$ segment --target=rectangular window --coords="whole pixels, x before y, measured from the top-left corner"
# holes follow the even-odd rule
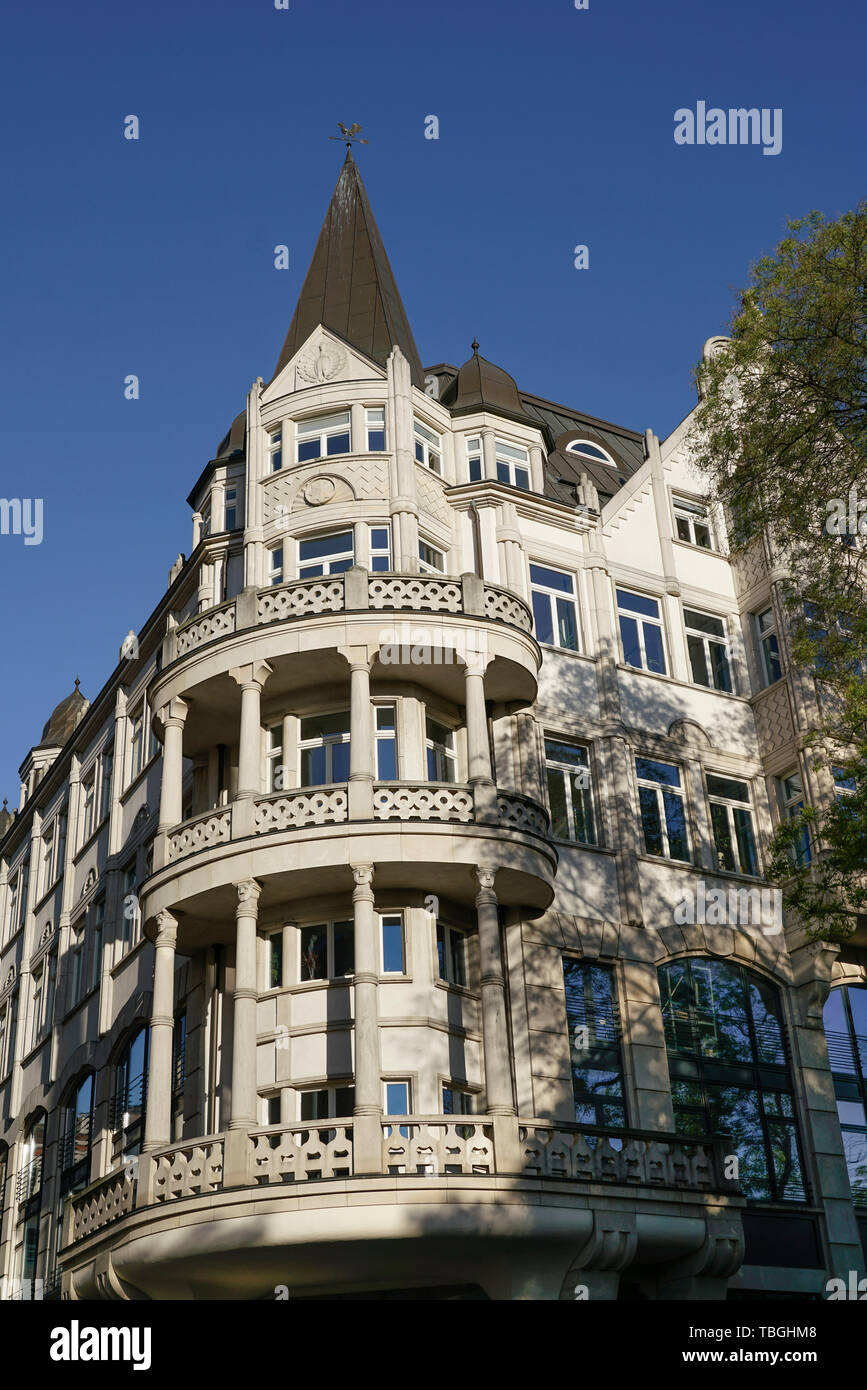
[[[481,481],[483,476],[481,439],[477,437],[466,440],[468,477],[471,482]]]
[[[750,806],[749,788],[747,782],[709,773],[706,780],[714,839],[719,867],[725,870],[757,877],[759,871],[758,860]]]
[[[656,599],[628,590],[617,588],[618,615],[624,664],[658,674],[666,674],[662,621],[660,615],[660,605]]]
[[[442,1082],[442,1114],[447,1115],[470,1115],[475,1113],[475,1097],[473,1093],[459,1086],[453,1082]]]
[[[442,454],[440,436],[415,419],[414,424],[415,448],[415,457],[418,462],[438,474],[442,475]]]
[[[350,411],[321,416],[298,422],[296,426],[297,442],[297,462],[301,462],[349,453],[351,448]]]
[[[580,650],[579,639],[578,609],[575,594],[575,579],[573,575],[530,562],[531,594],[536,638],[538,642],[576,651]]]
[[[428,717],[426,721],[426,740],[427,774],[429,781],[444,782],[455,782],[457,778],[457,760],[455,750],[455,736],[453,731]]]
[[[530,490],[529,453],[525,448],[507,444],[503,441],[496,440],[496,468],[498,481],[525,490]]]
[[[546,769],[552,836],[592,845],[597,843],[592,795],[589,750],[584,746],[553,738],[545,740]]]
[[[100,810],[100,823],[108,818],[111,807],[113,766],[114,752],[113,747],[110,747],[103,753],[101,767]]]
[[[385,416],[385,407],[367,408],[366,414],[367,448],[369,452],[384,451],[386,447]]]
[[[271,586],[282,584],[284,575],[283,567],[284,559],[284,554],[282,545],[268,549],[268,581]]]
[[[437,921],[436,935],[439,978],[451,984],[466,987],[468,980],[467,957],[467,935],[459,929]]]
[[[370,568],[372,572],[388,572],[391,568],[390,545],[390,531],[388,527],[372,527],[370,529]]]
[[[344,572],[354,565],[354,533],[350,530],[298,541],[299,578],[313,577]]]
[[[444,573],[446,568],[446,560],[443,551],[424,541],[419,539],[419,569],[421,573]]]
[[[94,768],[83,782],[81,787],[82,805],[82,824],[81,845],[85,844],[89,840],[95,829],[96,791],[96,769]]]
[[[282,428],[278,428],[268,432],[269,472],[281,471],[282,467]]]
[[[38,894],[39,899],[47,893],[52,883],[52,865],[54,846],[54,824],[47,827],[43,835],[42,850],[41,881]]]
[[[728,693],[733,691],[729,645],[725,619],[696,610],[684,608],[684,616],[688,650],[693,682]]]
[[[410,1082],[406,1080],[386,1081],[384,1085],[384,1112],[386,1116],[406,1116],[410,1114]]]
[[[137,880],[136,860],[132,859],[123,867],[123,896],[122,907],[121,940],[122,951],[126,950],[132,943],[136,934],[139,915],[138,897],[136,892]]]
[[[753,620],[760,673],[764,687],[772,684],[782,677],[782,669],[773,608],[768,608],[753,615]]]
[[[11,999],[4,1004],[0,1006],[0,1079],[5,1078],[11,1053],[11,1027],[12,1003]],[[0,1201],[3,1197],[3,1173],[0,1169]],[[0,1164],[5,1156],[0,1153]]]
[[[337,1086],[301,1092],[301,1121],[311,1121],[351,1117],[354,1109],[355,1091],[353,1086]]]
[[[85,921],[82,920],[72,928],[70,938],[68,1010],[74,1008],[81,999],[84,975],[85,927]]]
[[[33,1006],[31,1026],[30,1050],[50,1031],[53,1015],[55,971],[55,959],[53,955],[41,963],[33,972]]]
[[[354,925],[352,920],[340,920],[300,928],[300,981],[340,978],[354,973]]]
[[[680,770],[677,766],[656,760],[636,757],[640,809],[646,854],[688,862],[690,857]]]
[[[275,792],[283,791],[287,789],[284,784],[282,736],[282,722],[269,728],[267,732],[267,749],[266,753],[267,773],[267,784],[269,791]]]
[[[403,918],[399,912],[395,914],[380,914],[382,969],[383,974],[405,974],[405,956]]]
[[[835,791],[836,799],[838,800],[856,791],[857,787],[856,778],[852,775],[843,767],[835,766],[831,769],[835,786]]]
[[[805,806],[805,801],[801,774],[796,771],[777,779],[778,793],[782,818],[788,822],[796,819]],[[796,865],[809,864],[812,859],[809,830],[804,824],[797,841],[790,849],[790,856]]]
[[[29,861],[25,861],[10,880],[8,918],[8,933],[11,938],[24,924],[26,918],[29,878]]]
[[[300,740],[299,744],[301,776],[300,784],[303,788],[347,782],[349,775],[350,747],[350,715],[348,710],[336,713],[302,718],[299,722]]]
[[[395,705],[374,705],[376,760],[376,776],[379,781],[392,781],[397,779],[396,730]]]
[[[283,978],[283,946],[282,931],[278,931],[267,937],[266,974],[266,990],[282,988]]]
[[[563,965],[567,1017],[576,1123],[609,1128],[623,1128],[626,1120],[624,1099],[619,1019],[612,969],[587,962],[564,958]]]
[[[142,704],[132,714],[130,720],[130,746],[129,779],[130,783],[136,779],[144,767],[144,712]]]
[[[707,506],[675,496],[673,502],[676,531],[679,540],[707,550],[715,549],[713,534]]]
[[[225,531],[232,531],[236,529],[237,523],[237,486],[226,487],[225,494]]]
[[[278,1094],[263,1098],[264,1102],[264,1124],[267,1126],[278,1126],[281,1122],[281,1096]]]
[[[93,906],[93,917],[91,933],[91,943],[87,984],[88,991],[95,990],[100,983],[102,970],[102,957],[104,933],[105,907],[105,897],[100,897]]]

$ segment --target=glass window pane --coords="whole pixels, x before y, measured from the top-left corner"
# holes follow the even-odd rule
[[[324,558],[353,551],[353,534],[350,530],[340,533],[301,540],[299,544],[299,556],[301,560]]]
[[[556,769],[548,769],[547,777],[549,801],[551,816],[551,834],[558,838],[569,838],[570,834],[565,788],[564,774]]]
[[[666,670],[662,638],[662,632],[660,628],[652,624],[644,623],[643,630],[647,668],[651,672],[665,674]]]
[[[396,748],[394,739],[388,739],[378,738],[377,743],[377,778],[381,781],[397,780],[396,755]]]
[[[330,782],[335,783],[347,782],[349,777],[350,759],[350,742],[342,742],[330,745],[331,757],[331,771]]]
[[[538,564],[530,563],[530,573],[532,582],[550,588],[572,595],[574,591],[573,578],[569,575]]]
[[[710,773],[707,773],[707,786],[709,794],[734,801],[738,801],[748,804],[750,800],[748,785],[744,782]]]
[[[499,481],[506,484],[510,484],[510,473],[509,464],[497,461],[496,470],[497,468],[497,477]]]
[[[389,530],[386,528],[371,528],[371,547],[378,550],[387,550],[389,547]]]
[[[300,786],[305,787],[323,786],[326,782],[326,753],[324,747],[301,750],[301,771]]]
[[[655,789],[639,786],[639,795],[641,815],[646,853],[654,855],[664,855],[664,846],[658,797]]]
[[[679,768],[675,765],[652,759],[636,757],[636,769],[639,779],[657,782],[674,787],[680,787],[681,783]]]
[[[687,861],[689,857],[689,853],[685,817],[685,812],[683,798],[679,795],[664,790],[663,795],[670,856],[675,859]]]
[[[326,441],[327,451],[327,455],[331,456],[350,452],[350,434],[347,432],[328,436]]]
[[[481,462],[481,458],[473,458],[469,460],[469,477],[471,481],[480,481],[482,476]]]
[[[408,1082],[387,1082],[386,1087],[386,1115],[408,1115]]]
[[[625,590],[617,589],[617,599],[619,608],[654,618],[659,618],[659,606],[656,600],[644,595],[636,594]]]
[[[385,447],[385,432],[382,430],[368,430],[368,451],[384,451]]]
[[[268,988],[278,988],[282,985],[283,967],[283,955],[282,938],[280,934],[274,934],[269,939],[269,973]]]
[[[338,977],[353,973],[354,969],[354,926],[352,921],[337,921],[333,926],[334,958],[333,976]]]
[[[638,633],[638,625],[635,619],[621,615],[619,620],[621,637],[623,649],[623,657],[625,664],[641,669],[642,664],[641,651]]]
[[[559,645],[563,648],[570,650],[578,650],[578,639],[576,611],[574,602],[559,598],[556,601],[557,608]]]
[[[328,1118],[328,1091],[323,1089],[314,1091],[304,1091],[301,1096],[301,1121],[312,1121]]]
[[[390,916],[381,918],[382,928],[382,942],[383,970],[387,973],[402,973],[404,969],[403,936],[402,919],[398,916]]]
[[[325,926],[302,927],[301,934],[301,980],[325,979],[327,972],[327,932]]]
[[[735,873],[736,866],[731,837],[727,808],[717,803],[711,803],[710,808],[713,833],[718,860],[720,867]]]
[[[532,603],[536,638],[540,643],[553,644],[554,640],[554,631],[550,596],[534,590],[532,594]]]
[[[303,461],[312,460],[320,457],[320,447],[319,436],[313,439],[298,442],[298,462]]]
[[[745,874],[758,875],[758,860],[754,835],[752,825],[751,813],[747,810],[735,807],[733,814],[740,861],[740,871]]]
[[[706,661],[704,643],[701,638],[688,635],[687,640],[688,651],[693,680],[697,683],[706,686],[710,686],[711,682]]]

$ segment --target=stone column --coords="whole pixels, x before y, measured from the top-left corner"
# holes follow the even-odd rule
[[[353,901],[355,956],[354,994],[355,998],[355,1074],[354,1137],[354,1173],[380,1172],[382,1164],[382,1098],[377,996],[378,970],[373,883],[374,867],[370,864],[359,864],[352,867],[355,884]]]
[[[261,695],[264,685],[274,668],[262,661],[231,670],[230,674],[241,688],[241,703],[236,804],[233,811],[232,834],[234,838],[253,832],[253,799],[262,794],[262,758]]]
[[[515,1115],[507,1033],[504,976],[501,952],[497,897],[494,888],[496,869],[477,867],[474,872],[477,885],[475,904],[477,911],[484,1052],[485,1084],[488,1114]]]
[[[183,732],[189,706],[183,699],[175,698],[159,710],[159,716],[164,728],[160,809],[158,833],[164,833],[178,824],[182,818],[183,744]]]
[[[350,760],[349,783],[349,820],[371,820],[373,816],[373,786],[374,778],[372,721],[370,687],[370,658],[366,648],[347,648],[342,651],[350,666]]]
[[[157,934],[155,942],[154,988],[150,1029],[146,1116],[143,1148],[146,1152],[171,1143],[172,1060],[174,1025],[174,974],[177,920],[170,912],[163,910],[157,914]]]
[[[257,1121],[256,1020],[257,996],[257,933],[258,901],[261,890],[259,883],[251,879],[235,884],[238,896],[236,911],[236,939],[233,1040],[231,1115],[228,1128],[232,1130],[246,1130],[254,1127]]]
[[[473,788],[476,820],[494,823],[497,819],[496,791],[493,776],[485,702],[484,681],[484,659],[475,660],[468,654],[467,664],[465,668],[465,695],[468,779]]]

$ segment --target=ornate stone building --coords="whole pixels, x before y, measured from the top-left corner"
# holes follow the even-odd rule
[[[0,1266],[6,1297],[247,1299],[338,1295],[574,1299],[824,1296],[827,1278],[863,1268],[857,1216],[867,1187],[865,943],[811,944],[761,899],[764,846],[773,823],[803,801],[847,794],[801,752],[819,695],[790,665],[773,556],[764,540],[730,556],[723,518],[709,510],[688,456],[688,419],[662,442],[530,394],[481,356],[424,369],[352,154],[348,154],[272,380],[260,380],[192,490],[193,553],[172,567],[168,588],[91,704],[77,690],[58,706],[22,767],[19,811],[0,825]]]

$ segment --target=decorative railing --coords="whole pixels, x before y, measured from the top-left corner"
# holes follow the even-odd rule
[[[325,613],[341,612],[344,608],[344,581],[342,576],[317,577],[270,588],[259,593],[257,601],[257,621],[262,624]]]
[[[175,630],[175,648],[177,656],[182,656],[194,648],[222,636],[233,633],[235,629],[235,603],[234,599],[190,619]]]
[[[468,823],[474,820],[474,806],[472,790],[466,787],[446,784],[416,784],[394,785],[377,784],[374,789],[374,818],[378,820],[413,820]]]
[[[257,1131],[251,1134],[250,1180],[253,1184],[263,1186],[329,1178],[352,1176],[353,1167],[352,1123],[344,1120],[331,1126],[311,1126],[310,1122],[285,1129]]]
[[[255,800],[255,833],[259,834],[309,826],[342,823],[348,819],[348,792],[346,786],[331,787],[307,789],[291,794],[279,794]]]
[[[135,1167],[127,1166],[112,1172],[72,1199],[72,1221],[69,1235],[72,1242],[85,1238],[111,1222],[133,1210],[136,1198]]]
[[[737,1185],[725,1177],[722,1166],[717,1160],[717,1146],[714,1142],[649,1133],[582,1128],[537,1121],[519,1121],[519,1134],[522,1172],[532,1176],[711,1191],[737,1191]]]
[[[167,844],[167,862],[197,851],[228,842],[231,834],[231,815],[229,807],[211,810],[193,819],[183,823],[168,835]]]
[[[371,609],[381,609],[460,613],[463,609],[463,592],[460,580],[414,575],[371,575],[368,582],[368,602]]]
[[[543,807],[530,799],[517,794],[498,795],[498,812],[501,827],[528,831],[545,836],[548,831],[548,817]]]
[[[496,1171],[495,1162],[493,1127],[489,1121],[472,1118],[459,1122],[432,1117],[423,1119],[393,1120],[383,1125],[382,1171],[389,1174],[423,1174],[427,1176],[454,1174],[491,1174]]]
[[[262,625],[330,613],[376,611],[446,613],[507,624],[529,634],[533,628],[531,609],[518,595],[506,589],[484,583],[478,577],[382,573],[355,569],[343,574],[302,579],[256,591],[243,591],[241,595],[191,618],[167,631],[162,658],[163,667],[194,649],[217,638]]]
[[[180,1146],[155,1156],[155,1171],[153,1177],[153,1197],[158,1202],[220,1190],[223,1184],[224,1138],[220,1135],[212,1140]]]
[[[17,1203],[22,1204],[28,1201],[40,1190],[42,1178],[42,1168],[43,1160],[41,1155],[29,1162],[20,1169],[17,1176],[16,1191]]]

